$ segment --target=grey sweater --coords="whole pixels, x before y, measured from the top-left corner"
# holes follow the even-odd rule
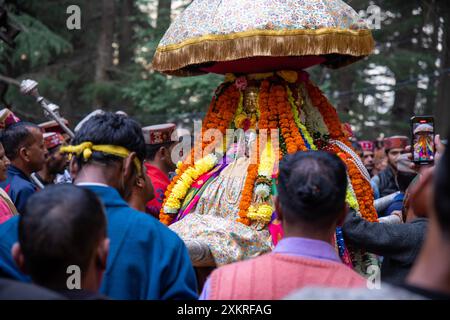
[[[342,228],[346,243],[355,248],[359,248],[376,254],[384,257],[381,269],[381,281],[398,284],[403,283],[422,246],[424,239],[428,222],[427,218],[417,218],[409,223],[395,224],[371,223],[353,214],[349,214]]]

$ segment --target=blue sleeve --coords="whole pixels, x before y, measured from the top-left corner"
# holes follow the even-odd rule
[[[161,300],[193,300],[198,298],[197,287],[197,281],[194,269],[191,262],[187,249],[182,240],[177,237],[175,239],[177,243],[171,251],[172,256],[169,259],[171,266],[169,270],[165,276],[166,280],[162,289],[161,296]]]
[[[1,277],[27,282],[30,282],[30,278],[19,271],[12,257],[11,250],[12,246],[18,241],[18,221],[19,217],[15,216],[2,224],[0,224],[0,273]]]
[[[208,300],[210,296],[210,278],[208,278],[205,283],[201,294],[199,298],[199,300]]]
[[[370,183],[372,187],[374,195],[374,199],[376,200],[376,199],[380,198],[379,185],[379,178],[378,176],[374,176],[371,180]]]

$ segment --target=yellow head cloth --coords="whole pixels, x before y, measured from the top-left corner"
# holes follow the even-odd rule
[[[84,142],[80,144],[75,146],[64,146],[60,148],[60,152],[64,153],[75,154],[78,156],[82,154],[85,161],[89,160],[92,155],[92,152],[95,151],[116,156],[123,158],[128,157],[131,152],[127,149],[123,147],[119,146],[111,145],[95,145],[91,142]],[[136,167],[138,175],[141,175],[142,171],[142,168],[138,158],[134,158],[134,163]]]

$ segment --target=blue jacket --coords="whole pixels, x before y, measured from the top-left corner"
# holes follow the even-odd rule
[[[0,187],[2,187],[8,194],[15,205],[19,213],[24,211],[26,203],[29,197],[33,194],[38,190],[37,186],[19,169],[13,165],[9,165],[7,171],[7,179],[0,183]]]
[[[196,277],[186,248],[182,240],[173,232],[157,220],[150,216],[130,208],[114,188],[98,186],[83,186],[96,193],[105,205],[108,225],[108,236],[110,240],[110,249],[106,269],[101,288],[101,293],[114,299],[197,299]],[[26,281],[28,279],[17,271],[13,264],[10,252],[12,244],[17,240],[17,225],[18,219],[15,217],[10,219],[0,226],[0,273],[4,272],[10,277]]]

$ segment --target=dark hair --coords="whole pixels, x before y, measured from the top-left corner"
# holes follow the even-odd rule
[[[97,115],[86,121],[74,137],[72,144],[77,145],[87,141],[91,142],[95,145],[114,145],[123,147],[137,154],[138,159],[142,162],[145,156],[145,144],[144,139],[140,125],[136,121],[129,117],[124,115],[109,112]],[[112,155],[94,151],[90,159],[107,164],[113,161],[122,160],[122,158]],[[81,156],[77,158],[80,168],[84,162]]]
[[[345,207],[345,203],[347,184],[347,176],[346,167],[339,157],[334,154],[323,151],[310,151],[306,152],[299,152],[285,157],[280,163],[278,183],[279,195],[279,200],[285,216],[288,223],[299,222],[315,223],[319,226],[324,226],[335,222],[338,217],[338,213]]]
[[[359,153],[363,153],[363,151],[362,147],[359,142],[355,141],[353,141],[352,143],[351,141],[352,147],[353,148],[355,152]]]
[[[13,124],[6,129],[3,133],[1,138],[1,142],[5,150],[6,156],[11,160],[17,159],[19,150],[23,147],[27,147],[34,142],[32,133],[31,133],[30,129],[33,128],[40,130],[39,126],[29,122],[19,122]]]
[[[62,185],[52,185],[39,192],[34,194],[29,198],[25,210],[19,219],[19,230],[18,234],[19,240],[25,260],[25,266],[34,282],[47,287],[56,288],[65,288],[67,277],[67,267],[71,265],[78,265],[82,272],[86,270],[100,240],[106,236],[106,220],[103,207],[100,201],[92,191],[69,184]]]
[[[434,186],[434,203],[437,217],[439,225],[442,231],[449,237],[450,237],[450,171],[450,161],[449,148],[447,147],[445,151],[443,156],[437,166],[436,171],[434,175],[435,179]]]
[[[170,141],[172,142],[167,142],[159,144],[151,144],[153,145],[146,144],[145,147],[145,159],[150,160],[154,160],[157,153],[162,147],[169,148],[174,142]]]

